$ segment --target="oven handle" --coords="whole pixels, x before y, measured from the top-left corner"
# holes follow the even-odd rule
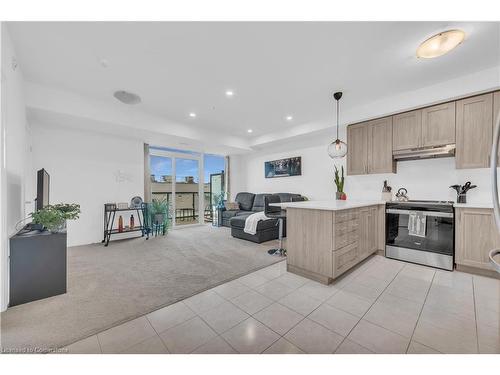
[[[423,214],[424,216],[435,217],[441,217],[452,218],[454,217],[453,213],[440,212],[430,211],[420,211],[412,210],[392,209],[386,209],[386,213],[402,214],[406,214],[407,215],[411,213],[409,212],[419,212]]]

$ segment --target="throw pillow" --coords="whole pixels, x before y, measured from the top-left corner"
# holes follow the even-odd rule
[[[225,206],[226,210],[239,210],[239,204],[236,202],[225,202]]]

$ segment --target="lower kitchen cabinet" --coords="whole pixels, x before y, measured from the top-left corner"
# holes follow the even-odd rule
[[[485,208],[460,208],[456,207],[456,214],[455,243],[455,262],[458,266],[462,266],[478,268],[484,270],[492,270],[489,260],[489,252],[494,248],[500,248],[500,236],[497,231],[494,220],[493,210]]]
[[[331,211],[326,210],[287,208],[287,266],[290,271],[326,284],[350,269],[378,250],[383,250],[385,242],[385,205],[373,205],[357,208]]]

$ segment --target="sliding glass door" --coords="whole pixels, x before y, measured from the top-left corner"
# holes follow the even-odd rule
[[[224,192],[225,172],[225,157],[220,155],[204,154],[196,152],[157,147],[150,147],[150,162],[152,199],[166,199],[169,204],[170,220],[173,226],[181,226],[193,224],[199,224],[212,221],[213,207]]]
[[[199,173],[199,160],[188,158],[175,158],[175,225],[195,224],[200,222],[199,214],[200,210]]]
[[[151,180],[152,199],[166,199],[169,204],[169,213],[171,226],[179,226],[197,224],[203,223],[203,215],[200,216],[200,212],[203,212],[204,199],[202,187],[199,182],[201,178],[202,159],[200,153],[186,152],[177,152],[159,148],[150,148],[150,158]]]

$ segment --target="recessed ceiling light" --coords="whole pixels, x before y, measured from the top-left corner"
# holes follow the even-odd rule
[[[248,133],[252,133],[254,131],[252,129],[248,129],[247,131]]]
[[[100,64],[103,68],[107,68],[109,65],[109,64],[108,60],[103,58],[103,59],[100,60]]]
[[[433,58],[441,56],[447,53],[462,43],[465,37],[465,32],[461,30],[456,29],[452,30],[448,30],[435,35],[422,42],[416,51],[417,57],[422,58]]]
[[[289,115],[287,117],[286,115],[286,120],[289,121],[293,120],[293,116]]]
[[[196,113],[191,112],[190,114],[189,112],[189,117],[194,118],[197,116]]]
[[[123,103],[133,105],[133,104],[137,104],[141,102],[141,98],[136,94],[122,90],[121,90],[114,92],[113,96],[118,100],[122,102]]]
[[[234,92],[231,90],[227,90],[225,93],[227,97],[230,97],[234,96]]]

